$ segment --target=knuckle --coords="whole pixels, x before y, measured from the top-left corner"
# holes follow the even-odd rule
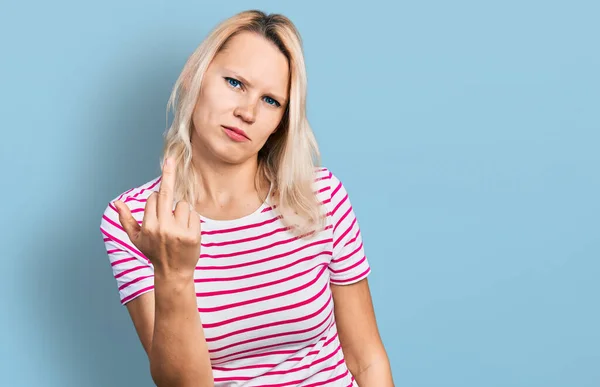
[[[194,233],[192,236],[193,244],[199,244],[201,241],[201,237],[200,233]]]
[[[170,239],[172,235],[172,230],[170,230],[170,228],[165,226],[164,224],[159,224],[157,228],[156,229],[156,234],[158,234],[161,238],[162,239]]]
[[[145,225],[143,225],[140,231],[142,236],[145,238],[150,237],[154,234],[151,226]]]

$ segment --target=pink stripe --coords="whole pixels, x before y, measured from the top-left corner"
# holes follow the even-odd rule
[[[294,362],[301,361],[310,356],[319,354],[321,352],[317,350],[315,351],[310,351],[306,353],[305,357],[294,357],[286,358],[281,364],[269,363],[261,363],[244,366],[236,367],[213,367],[211,369],[225,372],[230,371],[235,371],[252,369],[267,368],[273,368],[282,364],[289,362]],[[286,352],[283,354],[294,354],[298,351],[290,350],[292,351],[278,351],[281,352]],[[252,357],[261,357],[264,355],[262,354],[251,356]]]
[[[343,199],[339,202],[337,204],[332,211],[332,215],[334,215],[340,207],[343,204],[348,201],[348,194],[346,194]]]
[[[325,385],[327,384],[343,378],[347,376],[350,370],[346,370],[344,373],[335,377],[322,382],[319,382],[306,385],[305,387],[313,387]],[[342,360],[335,365],[337,366],[328,367],[324,369],[323,370],[323,371],[328,370],[332,370],[336,368],[344,361]]]
[[[291,319],[272,322],[264,324],[242,329],[224,334],[220,336],[206,338],[206,341],[209,342],[217,341],[233,336],[245,333],[262,329],[269,328],[281,325],[292,324],[298,322],[304,321],[315,317],[324,311],[330,304],[333,298],[330,296],[322,307],[321,307],[316,311],[308,315],[297,318]],[[202,325],[205,327],[205,324]]]
[[[333,309],[331,309],[328,315],[319,323],[311,327],[300,330],[284,332],[262,336],[249,339],[241,341],[237,341],[231,344],[222,347],[209,350],[210,353],[214,353],[218,352],[238,346],[258,341],[266,340],[279,337],[288,336],[292,336],[301,334],[313,331],[320,327],[326,323],[331,319],[333,313]]]
[[[229,359],[222,363],[227,363],[238,360],[245,359],[255,358],[268,357],[275,355],[285,355],[294,354],[298,352],[298,350],[280,350],[276,351],[264,352],[261,353],[248,355],[246,356],[237,358]],[[322,339],[321,338],[318,342],[311,345],[312,346],[316,345],[319,342],[324,340]],[[210,360],[214,362],[212,363],[214,364],[218,363],[213,360],[215,359],[213,359]],[[215,369],[215,367],[212,368]]]
[[[345,246],[347,246],[355,242],[360,234],[360,229],[358,229],[355,236],[347,242],[346,242]]]
[[[321,337],[319,340],[307,346],[300,348],[296,350],[281,350],[275,351],[265,352],[254,354],[246,354],[241,357],[229,359],[224,362],[229,362],[254,358],[269,357],[275,355],[282,355],[295,354],[299,351],[303,349],[307,349],[316,347],[321,342],[325,341],[321,350],[327,347],[332,342],[337,339],[338,336],[337,331],[331,338],[327,340],[326,336]],[[320,353],[320,349],[316,351],[309,351],[307,355]],[[328,329],[329,330],[336,325],[331,325]],[[228,356],[224,356],[220,359],[226,358]],[[213,364],[215,364],[214,359],[212,357]]]
[[[111,266],[115,266],[119,264],[131,261],[137,259],[134,257],[129,257],[131,258],[126,258],[115,261],[111,263]]]
[[[311,303],[319,298],[325,291],[328,287],[327,283],[317,294],[304,301],[289,305],[281,307],[269,309],[224,320],[219,322],[214,323],[202,324],[203,328],[213,328],[225,325],[231,323],[243,320],[275,313],[277,312],[294,309]]]
[[[221,360],[228,357],[236,355],[244,354],[250,351],[256,351],[271,348],[282,347],[286,347],[292,344],[300,344],[308,342],[318,337],[321,337],[324,333],[328,331],[335,322],[334,322],[316,335],[304,340],[299,340],[286,342],[282,342],[275,344],[260,347],[252,348],[248,350],[238,352],[229,354],[219,357],[211,357],[211,361]],[[237,360],[242,359],[245,357],[234,359]],[[321,338],[322,341],[325,338]]]
[[[153,289],[154,287],[154,285],[152,285],[145,288],[139,290],[122,299],[121,303],[124,304],[131,299],[142,293]]]
[[[279,365],[279,364],[272,363],[270,364],[267,363],[263,364],[250,365],[246,366],[233,368],[231,367],[217,367],[213,366],[212,368],[214,372],[216,370],[226,372],[230,371],[234,371],[251,369],[268,368],[273,368]],[[286,361],[293,360],[291,359],[286,359]]]
[[[117,238],[112,235],[105,230],[101,227],[101,232],[105,234],[107,236],[113,241],[123,246],[128,249],[132,252],[143,258],[149,263],[151,262],[145,257],[145,255],[133,247]],[[102,217],[114,226],[118,228],[124,232],[124,230],[117,224],[105,216]]]
[[[369,266],[365,271],[358,275],[357,276],[346,279],[341,280],[337,279],[331,279],[331,282],[334,283],[345,283],[357,280],[358,279],[367,275],[370,271],[371,270]]]
[[[194,279],[194,283],[217,282],[234,281],[241,280],[273,273],[284,270],[288,268],[292,267],[300,263],[310,260],[323,254],[329,255],[332,252],[326,251],[311,256],[305,257],[301,259],[286,265],[262,271],[239,276],[235,276],[212,278],[202,278]]]
[[[136,188],[131,188],[120,195],[117,200],[122,200],[123,197],[134,190]]]
[[[336,349],[328,355],[318,359],[309,364],[302,366],[293,368],[283,371],[273,371],[265,373],[265,375],[283,375],[291,373],[296,372],[313,367],[332,358],[341,350],[341,346],[339,344]],[[300,362],[305,359],[299,358]]]
[[[308,357],[312,355],[316,355],[320,353],[320,351],[310,351],[303,357],[293,357],[285,359],[281,364],[255,364],[246,366],[236,367],[211,367],[215,370],[227,372],[228,371],[236,371],[252,369],[265,368],[274,368],[288,362],[295,362],[304,361]],[[300,370],[305,369],[327,360],[332,357],[340,351],[341,347],[339,344],[335,351],[322,358],[320,358],[311,363],[301,367],[298,367],[288,370],[296,372]],[[287,371],[273,371],[265,374],[265,375],[278,374],[284,373]],[[324,348],[327,347],[328,343],[324,343]],[[294,353],[296,351],[290,351]]]
[[[111,204],[110,202],[109,207],[113,210],[115,219],[119,220],[119,215],[116,207],[112,202]],[[133,208],[129,207],[132,214],[138,212],[143,212],[145,208],[144,206],[137,208]]]
[[[115,279],[117,279],[124,275],[143,269],[147,268],[147,266],[138,266],[127,270],[125,270],[115,275]]]
[[[122,290],[133,284],[141,281],[145,279],[155,277],[152,275],[148,275],[146,276],[142,276],[135,279],[127,283],[120,286],[118,290]]]
[[[342,235],[335,241],[333,245],[335,250],[335,248],[339,242],[343,240],[343,239],[353,228],[357,221],[357,220],[355,217],[350,225]]]
[[[331,203],[331,199],[326,199],[322,201],[321,204],[321,205],[325,205],[326,204]],[[328,212],[327,215],[331,215],[331,212]]]
[[[336,231],[338,227],[348,215],[349,214],[351,213],[352,209],[352,207],[349,207],[343,215],[339,218],[334,227],[334,232]]]
[[[333,263],[338,263],[343,261],[354,255],[356,253],[362,248],[363,248],[363,244],[361,241],[361,243],[356,249],[352,251],[348,254],[339,258],[333,259],[330,261]]]
[[[198,308],[199,313],[204,313],[215,312],[237,307],[239,307],[273,299],[278,298],[299,292],[307,288],[316,283],[322,274],[327,268],[326,264],[320,264],[323,266],[315,278],[308,282],[298,287],[287,290],[283,292],[273,294],[257,298],[247,300],[229,304],[221,305],[216,307],[202,308]]]
[[[309,269],[295,274],[281,279],[256,285],[246,287],[215,291],[207,292],[197,292],[196,295],[198,297],[207,297],[232,294],[244,292],[258,289],[271,286],[289,281],[296,278],[300,277],[314,270],[317,266],[309,268]],[[300,261],[310,260],[320,255],[321,254],[316,254],[312,256],[304,258]],[[299,261],[295,261],[292,265],[301,262]]]
[[[350,266],[339,270],[334,270],[330,268],[330,271],[337,274],[340,273],[350,270],[360,265],[366,260],[366,256],[363,256],[363,257],[361,260]]]
[[[305,387],[312,387],[324,385],[332,382],[338,380],[347,376],[349,371],[347,369],[346,372],[328,380],[320,382],[310,384]],[[299,380],[295,380],[282,383],[276,384],[261,385],[261,387],[283,387],[293,385],[297,385],[305,381],[305,379],[301,379]],[[345,359],[342,359],[335,364],[329,367],[324,368],[317,373],[318,374],[324,372],[333,370],[339,366],[339,365],[344,364]]]
[[[289,230],[289,227],[283,227],[276,229],[263,234],[251,237],[234,240],[224,241],[225,242],[202,243],[201,246],[204,247],[221,246],[225,246],[234,244],[245,243],[254,241],[262,239],[273,235],[282,232]]]
[[[299,371],[313,367],[318,364],[328,360],[334,356],[341,350],[341,346],[339,344],[338,347],[332,352],[326,356],[303,366],[291,368],[287,370],[279,371],[270,371],[263,374],[260,376],[280,375],[284,375]],[[252,366],[248,366],[236,368],[226,368],[224,367],[220,370],[227,371],[242,370],[247,369],[264,368],[269,365],[254,365]],[[299,357],[297,358],[292,358],[286,359],[283,363],[291,361],[302,361],[306,359]],[[269,368],[274,368],[280,364],[274,364]],[[247,377],[240,376],[239,378],[246,378]],[[238,378],[236,375],[235,379],[237,380]],[[213,371],[215,368],[213,366]],[[253,377],[248,377],[251,379]]]
[[[146,188],[142,188],[140,191],[133,195],[135,197],[136,197],[146,191],[152,190],[155,186],[159,184],[161,180],[161,177],[159,177],[152,185]]]
[[[333,199],[337,193],[338,192],[339,192],[342,187],[342,183],[340,182],[339,182],[336,188],[332,191],[331,198]]]
[[[251,249],[233,252],[232,253],[212,254],[200,254],[200,258],[214,258],[212,259],[221,258],[227,258],[254,253],[270,249],[270,248],[290,243],[298,240],[300,238],[295,236],[294,237],[282,240],[266,245]]]
[[[147,199],[139,199],[131,196],[126,199],[125,199],[124,203],[126,203],[131,201],[135,201],[141,203],[146,203]]]
[[[275,255],[262,259],[254,261],[246,262],[238,264],[218,266],[196,266],[196,270],[222,270],[239,268],[253,265],[262,263],[281,258],[288,256],[305,249],[322,244],[325,244],[333,241],[331,238],[327,239],[321,240],[307,244],[293,250],[287,251],[287,252]]]

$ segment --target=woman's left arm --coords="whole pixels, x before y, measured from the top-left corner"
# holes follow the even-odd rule
[[[394,387],[390,364],[378,330],[367,278],[356,283],[347,285],[331,285],[334,302],[334,311],[338,333],[347,366],[354,377],[359,387]]]

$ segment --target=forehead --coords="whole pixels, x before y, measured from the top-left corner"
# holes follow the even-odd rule
[[[248,80],[254,87],[278,93],[285,96],[287,95],[289,76],[289,69],[288,60],[275,44],[263,37],[255,33],[249,32],[242,32],[231,38],[224,49],[220,51],[214,59],[214,64],[219,66],[236,72]]]

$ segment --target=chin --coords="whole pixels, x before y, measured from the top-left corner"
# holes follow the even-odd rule
[[[211,148],[213,155],[219,160],[225,163],[230,164],[242,164],[253,156],[241,150],[239,146],[235,146],[234,144],[219,144]]]

